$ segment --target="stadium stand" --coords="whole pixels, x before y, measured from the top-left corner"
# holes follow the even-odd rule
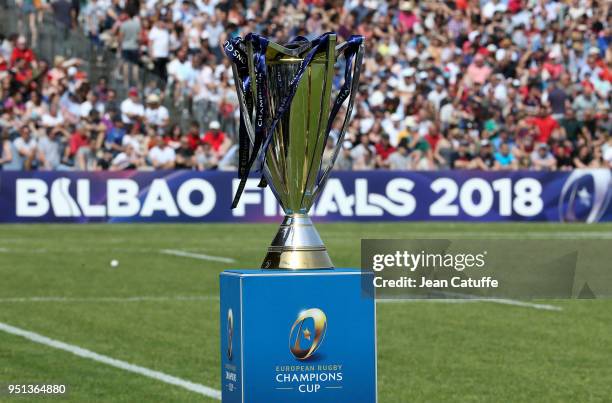
[[[569,170],[575,168],[612,167],[612,117],[610,112],[612,77],[612,9],[607,1],[461,0],[411,2],[366,0],[326,1],[311,0],[244,2],[212,0],[182,1],[90,0],[80,8],[78,2],[25,0],[5,5],[4,16],[17,15],[17,27],[6,21],[0,47],[0,126],[2,134],[0,165],[4,170],[57,169],[236,169],[236,135],[238,113],[231,69],[220,48],[228,35],[243,35],[254,30],[282,42],[298,34],[311,38],[333,29],[343,40],[352,34],[365,35],[368,46],[353,118],[336,165],[336,170],[391,169]],[[89,37],[77,47],[61,46],[40,32],[60,29],[67,43],[85,36]],[[334,129],[324,157],[329,159],[338,133]],[[336,90],[342,81],[339,73]]]

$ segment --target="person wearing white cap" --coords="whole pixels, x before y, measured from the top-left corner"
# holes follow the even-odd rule
[[[230,140],[222,130],[221,132],[221,126],[219,122],[215,120],[210,123],[208,132],[206,132],[202,139],[202,143],[206,143],[210,145],[213,151],[219,158],[223,156],[231,144]]]
[[[414,93],[416,89],[416,86],[414,78],[416,71],[413,67],[407,67],[401,71],[402,78],[398,81],[397,90],[401,93]]]
[[[156,126],[159,128],[164,128],[168,126],[169,120],[169,112],[165,106],[161,105],[161,101],[159,95],[154,93],[149,95],[146,99],[146,106],[144,114],[145,123]]]

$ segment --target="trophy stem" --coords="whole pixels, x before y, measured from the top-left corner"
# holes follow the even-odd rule
[[[314,269],[331,269],[334,267],[329,256],[326,248],[307,214],[291,214],[286,215],[274,239],[262,264],[262,269],[287,269],[291,270]]]

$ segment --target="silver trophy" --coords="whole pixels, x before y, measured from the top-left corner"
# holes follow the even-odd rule
[[[226,53],[231,57],[243,124],[250,141],[251,153],[259,153],[262,174],[285,213],[285,218],[271,244],[262,265],[263,269],[318,269],[333,268],[333,264],[323,243],[307,214],[325,184],[340,150],[348,123],[357,89],[364,48],[362,37],[353,37],[345,43],[336,46],[336,34],[330,33],[322,40],[310,42],[303,38],[283,46],[259,37],[260,42],[246,38],[242,42],[226,45]],[[322,158],[331,124],[344,100],[348,100],[342,126],[329,165],[323,167]],[[344,54],[346,61],[345,85],[341,88],[336,100],[332,104],[332,85],[337,59]],[[267,133],[266,139],[258,138],[257,126],[265,128],[260,132]],[[265,41],[265,51],[258,45]],[[258,143],[263,145],[261,150],[256,150]]]

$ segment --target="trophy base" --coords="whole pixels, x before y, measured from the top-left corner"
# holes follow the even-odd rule
[[[220,274],[220,359],[222,403],[377,403],[376,364],[376,306],[374,298],[373,274],[356,269],[338,268],[334,270],[313,270],[305,272],[282,270],[227,270]],[[317,327],[324,329],[321,335],[317,336]]]
[[[300,270],[309,269],[332,269],[334,266],[323,243],[310,218],[305,214],[293,214],[286,215],[274,239],[262,264],[262,269]]]

